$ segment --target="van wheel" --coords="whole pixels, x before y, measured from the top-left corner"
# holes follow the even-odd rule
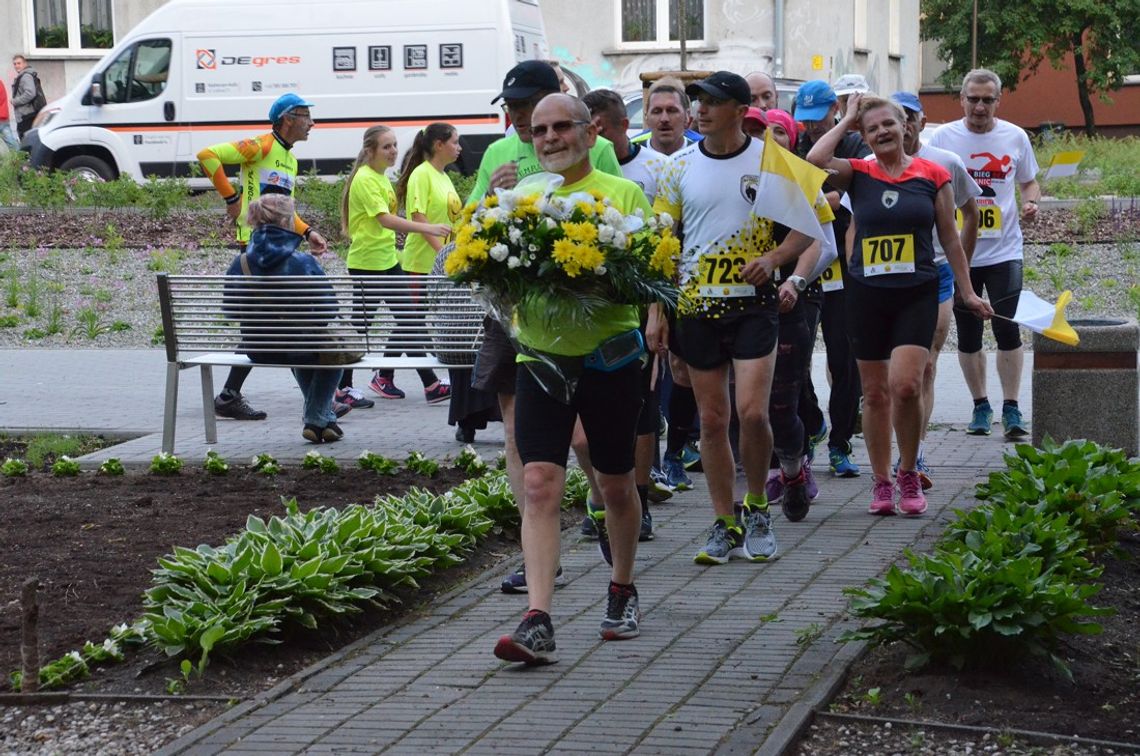
[[[86,155],[79,155],[66,160],[59,166],[59,170],[76,173],[82,179],[94,182],[102,182],[114,180],[116,176],[114,170],[102,159]]]

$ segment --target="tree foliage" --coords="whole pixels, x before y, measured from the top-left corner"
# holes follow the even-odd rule
[[[1140,73],[1140,0],[978,0],[977,66],[994,70],[1011,90],[1022,80],[1033,74],[1045,59],[1056,68],[1062,68],[1067,54],[1073,55],[1078,91],[1088,130],[1093,129],[1091,95],[1098,94],[1107,101],[1107,93],[1123,86],[1125,76]],[[922,39],[939,42],[938,57],[949,65],[941,80],[947,86],[956,87],[971,66],[972,26],[972,3],[959,0],[922,0]]]

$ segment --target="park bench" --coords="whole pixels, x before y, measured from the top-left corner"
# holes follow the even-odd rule
[[[200,367],[206,444],[217,443],[212,367],[255,366],[259,368],[379,369],[472,367],[482,339],[485,308],[468,287],[458,286],[442,275],[410,276],[209,276],[157,274],[167,364],[162,450],[173,454],[180,373],[187,368]],[[361,359],[340,365],[324,365],[253,362],[247,353],[349,352],[364,353]],[[398,337],[392,338],[397,317],[403,322]],[[409,357],[402,353],[422,353],[427,356]],[[400,356],[384,356],[388,351],[399,352]],[[304,328],[306,320],[315,324]]]

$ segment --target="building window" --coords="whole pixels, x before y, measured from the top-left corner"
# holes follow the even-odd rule
[[[704,0],[620,0],[621,40],[623,44],[668,45],[679,42],[683,22],[686,42],[703,42],[705,35]]]
[[[32,26],[34,34],[34,45],[37,50],[87,50],[110,49],[114,44],[112,9],[112,0],[30,0]]]

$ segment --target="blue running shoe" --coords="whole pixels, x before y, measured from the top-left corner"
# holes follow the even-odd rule
[[[829,469],[835,477],[848,478],[858,477],[861,473],[859,466],[850,460],[850,447],[847,449],[841,449],[833,447],[829,447]]]
[[[685,469],[688,470],[700,471],[701,456],[696,443],[690,440],[682,449],[680,453],[680,459]]]
[[[974,407],[972,419],[967,428],[967,434],[972,435],[991,435],[991,427],[993,420],[993,412],[990,404],[987,402]]]
[[[1007,440],[1018,440],[1030,434],[1024,422],[1019,408],[1011,405],[1005,405],[1002,411],[1002,422],[1004,435]]]
[[[663,460],[664,471],[666,478],[664,483],[675,491],[684,491],[691,490],[693,486],[693,482],[687,474],[683,463],[682,458],[668,455]]]
[[[932,474],[932,470],[925,462],[924,458],[921,454],[916,461],[916,471],[920,479],[922,491],[928,490],[933,487]]]

